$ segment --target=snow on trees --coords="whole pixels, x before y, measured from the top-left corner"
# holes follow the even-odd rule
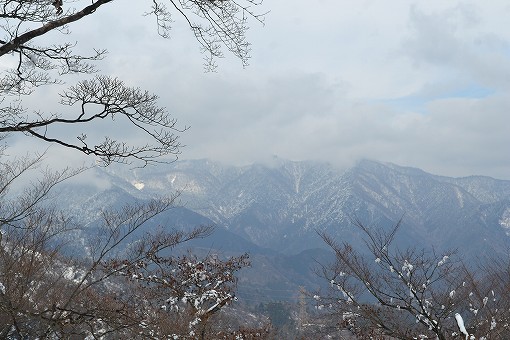
[[[361,333],[368,328],[372,333],[405,339],[420,338],[427,339],[448,339],[461,333],[465,336],[489,339],[500,339],[510,337],[508,329],[510,318],[510,279],[508,262],[492,262],[481,268],[467,268],[452,250],[442,254],[436,254],[434,250],[414,248],[400,249],[392,242],[401,224],[400,222],[387,232],[370,228],[357,219],[353,223],[363,233],[367,252],[362,253],[346,243],[340,244],[324,233],[319,234],[335,253],[337,259],[331,264],[323,264],[319,274],[331,283],[331,291],[320,298],[326,306],[331,304],[330,310],[343,316],[350,315],[352,324],[365,325],[352,328]]]
[[[237,279],[234,273],[249,265],[247,254],[222,260],[217,256],[209,255],[200,260],[196,255],[189,253],[178,257],[163,257],[156,254],[150,254],[144,259],[130,265],[120,262],[111,262],[107,265],[119,275],[124,277],[143,291],[145,296],[149,296],[154,307],[159,309],[161,313],[169,318],[177,318],[187,325],[187,329],[183,329],[181,336],[186,335],[205,338],[207,321],[224,306],[234,301]]]
[[[55,185],[83,170],[41,171],[40,176],[24,187],[18,183],[21,178],[40,166],[44,156],[28,152],[27,157],[8,157],[5,152],[7,145],[0,145],[0,338],[154,338],[157,334],[172,335],[174,327],[165,319],[149,321],[163,309],[154,309],[147,289],[134,289],[119,276],[122,271],[144,262],[146,271],[165,261],[160,253],[188,240],[209,235],[211,227],[199,227],[185,231],[163,227],[167,231],[157,235],[148,234],[136,243],[135,251],[127,253],[120,251],[132,235],[139,232],[145,222],[172,207],[176,196],[165,197],[155,200],[127,206],[115,211],[105,209],[99,212],[103,222],[96,242],[92,246],[90,258],[79,260],[67,257],[59,252],[58,236],[79,227],[57,207],[51,204],[49,193]],[[83,1],[14,0],[5,2],[0,7],[0,59],[2,63],[0,78],[0,140],[4,143],[9,134],[22,134],[33,137],[43,144],[54,144],[83,154],[95,156],[97,162],[106,166],[114,162],[144,165],[165,161],[180,153],[179,134],[186,129],[177,127],[175,119],[157,103],[157,96],[108,75],[98,75],[90,79],[80,81],[57,94],[58,89],[48,92],[47,101],[60,105],[51,113],[25,99],[39,88],[63,84],[72,79],[97,72],[96,62],[106,57],[106,50],[90,47],[91,53],[83,53],[83,41],[68,42],[74,23],[90,16],[99,17],[107,6],[121,6],[124,11],[134,10],[133,4],[112,0]],[[169,8],[160,0],[153,0],[147,6],[145,15],[155,18],[158,34],[168,37],[172,15],[182,17],[205,54],[207,66],[214,67],[214,61],[227,50],[246,64],[249,57],[249,44],[245,39],[249,19],[262,20],[253,10],[261,3],[253,0],[229,1],[171,1]],[[198,318],[205,319],[234,298],[235,272],[247,259],[242,256],[225,262],[203,262],[204,271],[194,267],[184,272],[200,274],[179,285],[185,296],[175,295],[177,291],[167,291],[166,298],[170,302],[174,296],[191,302]],[[111,121],[116,127],[121,119],[132,129],[105,136],[92,135],[97,124]],[[67,132],[77,125],[82,132],[75,135],[55,132],[59,127]],[[142,134],[142,138],[132,138],[132,131]],[[12,191],[15,186],[21,186],[21,190]],[[122,263],[123,267],[116,267],[113,263]],[[207,288],[201,286],[211,282]]]

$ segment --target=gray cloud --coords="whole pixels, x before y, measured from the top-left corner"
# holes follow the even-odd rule
[[[441,72],[444,77],[456,78],[458,82],[475,82],[486,86],[507,89],[510,83],[510,62],[509,58],[510,46],[507,37],[502,37],[496,32],[487,31],[483,21],[491,18],[482,18],[473,5],[459,5],[441,12],[425,13],[419,10],[416,6],[412,7],[410,16],[411,26],[411,37],[403,44],[403,53],[411,58],[416,67],[423,67],[434,72]]]

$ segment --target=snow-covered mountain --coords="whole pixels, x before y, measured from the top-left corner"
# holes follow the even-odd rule
[[[317,232],[324,230],[339,241],[361,246],[360,234],[351,221],[355,218],[375,228],[390,228],[402,218],[402,225],[396,240],[399,247],[435,248],[436,252],[456,247],[465,259],[507,252],[510,247],[510,182],[481,176],[454,178],[432,175],[418,169],[365,160],[350,169],[338,169],[327,163],[276,160],[270,165],[257,164],[243,167],[226,166],[207,160],[194,160],[132,170],[125,167],[96,168],[60,185],[54,200],[73,215],[77,221],[87,227],[73,233],[68,243],[73,254],[86,254],[89,240],[89,231],[94,230],[102,209],[112,206],[119,207],[126,203],[142,202],[148,198],[180,192],[179,206],[157,217],[146,226],[146,230],[153,228],[189,228],[201,224],[215,224],[218,230],[209,238],[196,241],[189,245],[207,252],[216,249],[226,255],[247,252],[251,254],[252,268],[245,271],[240,280],[239,291],[247,299],[292,298],[300,286],[313,287],[320,281],[311,269],[317,259],[324,260],[331,257]]]
[[[402,219],[402,226],[398,240],[401,246],[432,246],[437,249],[458,248],[463,252],[475,254],[481,251],[506,251],[510,243],[510,182],[481,176],[454,178],[432,175],[418,169],[364,160],[349,169],[340,170],[326,163],[277,160],[271,165],[258,164],[241,167],[226,166],[207,160],[177,162],[152,168],[129,170],[96,169],[96,177],[111,184],[107,189],[97,192],[89,199],[104,205],[106,200],[115,201],[110,195],[118,189],[125,193],[117,197],[140,199],[180,191],[182,204],[188,209],[209,219],[217,225],[259,246],[290,254],[296,254],[304,250],[323,246],[323,242],[317,235],[316,230],[324,230],[341,241],[360,242],[358,233],[351,222],[354,217],[377,228],[387,228]]]

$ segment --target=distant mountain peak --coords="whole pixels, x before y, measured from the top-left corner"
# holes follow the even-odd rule
[[[186,207],[237,234],[261,246],[293,253],[323,245],[314,230],[325,230],[341,239],[356,240],[356,230],[352,228],[351,219],[355,217],[382,228],[390,226],[404,216],[403,241],[410,245],[414,241],[433,245],[438,248],[458,245],[462,241],[471,244],[482,235],[493,244],[494,248],[501,249],[508,244],[507,209],[510,209],[510,181],[502,181],[480,176],[457,178],[433,175],[417,168],[364,159],[349,169],[343,170],[329,163],[314,161],[293,161],[277,158],[272,164],[259,163],[242,166],[229,166],[206,159],[181,161],[161,166],[135,171],[102,170],[97,172],[98,176],[137,199],[144,199],[177,191],[181,192],[180,200]]]

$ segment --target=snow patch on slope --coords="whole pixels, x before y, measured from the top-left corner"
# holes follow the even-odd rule
[[[464,206],[464,199],[462,193],[459,189],[460,188],[454,187],[455,191],[459,204],[459,205],[462,209]]]
[[[142,190],[145,186],[145,184],[141,182],[135,181],[133,181],[132,184],[137,190]]]
[[[508,237],[509,235],[510,237],[510,207],[507,207],[503,213],[500,220],[499,221],[500,226],[504,229]]]

